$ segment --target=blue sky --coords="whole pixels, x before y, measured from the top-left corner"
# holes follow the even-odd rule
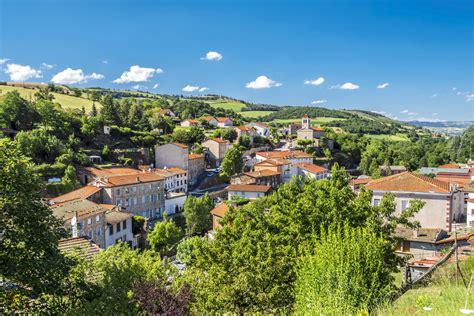
[[[355,108],[383,112],[399,119],[474,120],[474,37],[473,33],[474,1],[203,1],[79,1],[1,0],[0,8],[0,80],[8,80],[67,83],[77,87],[97,86],[126,89],[138,86],[157,93],[184,94],[216,93],[250,101],[283,105],[314,105],[332,108]]]

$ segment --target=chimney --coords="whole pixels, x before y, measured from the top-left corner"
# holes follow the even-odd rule
[[[77,211],[74,211],[74,215],[72,219],[71,219],[72,237],[78,237],[78,230],[77,215]]]
[[[137,175],[136,180],[138,183],[140,180],[140,179]]]

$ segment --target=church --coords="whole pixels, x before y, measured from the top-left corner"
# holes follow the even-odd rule
[[[325,132],[322,128],[318,127],[311,127],[311,119],[306,113],[302,118],[301,128],[297,130],[297,140],[311,140],[314,147],[320,147],[321,138],[325,136]],[[328,147],[331,148],[333,147],[333,141],[329,139],[326,139]]]

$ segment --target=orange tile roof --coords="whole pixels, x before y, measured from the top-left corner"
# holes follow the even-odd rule
[[[392,191],[415,192],[423,192],[448,193],[450,192],[449,183],[444,182],[410,172],[402,172],[394,175],[370,181],[365,187],[370,190],[377,191]]]
[[[228,211],[229,209],[228,205],[225,203],[221,203],[211,210],[211,214],[217,216],[221,218],[223,218]]]
[[[180,147],[184,149],[184,148],[188,148],[188,146],[184,144],[175,142],[169,144],[174,145]]]
[[[450,183],[463,185],[467,185],[471,183],[471,175],[469,174],[457,174],[442,172],[438,172],[435,178],[436,179],[445,182]]]
[[[366,184],[373,180],[372,178],[368,177],[366,178],[360,178],[352,179],[351,181],[351,185],[355,185]]]
[[[225,189],[228,191],[234,191],[253,192],[268,192],[270,189],[271,191],[271,186],[263,185],[245,185],[235,184],[231,184]]]
[[[103,176],[116,176],[121,175],[138,174],[143,173],[141,172],[143,171],[132,168],[126,167],[113,167],[109,168],[89,167],[83,167],[79,169],[79,172],[84,173],[86,173],[96,177]]]
[[[311,127],[311,129],[315,131],[324,132],[324,131],[325,130],[320,127]]]
[[[87,185],[75,190],[67,193],[56,197],[49,200],[52,202],[57,203],[59,203],[78,199],[86,199],[101,190],[101,188],[95,186],[89,185]]]
[[[293,151],[277,151],[259,152],[255,152],[257,153],[255,154],[268,159],[275,158],[281,158],[285,159],[298,158],[309,158],[313,157],[311,155],[299,150],[295,150]]]
[[[229,120],[231,121],[233,120],[227,117],[216,117],[216,120],[221,123],[224,123]]]
[[[311,163],[307,163],[303,162],[304,163],[298,163],[293,165],[296,166],[309,172],[314,173],[327,173],[328,171],[327,169],[317,165]]]
[[[193,153],[188,155],[188,159],[191,159],[189,160],[193,159],[204,158],[204,155],[203,154],[199,154]]]
[[[230,143],[226,140],[224,140],[220,138],[215,137],[217,138],[211,138],[207,140],[211,140],[219,143],[227,143],[225,144]]]
[[[245,172],[244,174],[255,178],[271,176],[281,175],[281,173],[276,171],[265,169],[263,170],[256,171],[250,172]]]
[[[305,115],[304,113],[303,118],[309,118],[309,117],[306,113]]]
[[[238,129],[242,131],[249,131],[254,130],[256,129],[252,126],[235,126],[234,128]]]
[[[290,163],[292,162],[284,159],[277,158],[273,158],[275,159],[268,159],[255,164],[255,166],[262,166],[270,164],[271,165],[276,166],[280,166],[292,164]]]
[[[201,117],[201,119],[209,122],[210,121],[215,120],[215,118],[211,116],[205,116]]]
[[[139,175],[135,175],[117,176],[107,178],[105,181],[106,182],[108,187],[120,186],[136,184],[140,183],[144,183],[160,181],[164,180],[164,177],[161,176],[155,173],[143,173]]]
[[[187,171],[183,169],[177,167],[173,167],[166,169],[174,173],[180,174],[187,173]]]
[[[449,163],[447,164],[441,165],[437,168],[445,168],[454,169],[458,169],[461,167],[457,164],[453,163]]]
[[[254,122],[253,124],[257,125],[262,127],[269,128],[269,125],[266,124],[261,122]]]
[[[76,199],[52,205],[51,209],[53,213],[56,217],[65,221],[71,220],[76,213],[78,219],[82,219],[101,214],[106,212],[108,210],[97,204],[89,200],[83,199]]]

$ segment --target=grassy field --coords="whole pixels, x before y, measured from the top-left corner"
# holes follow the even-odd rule
[[[218,107],[225,109],[233,110],[236,112],[241,112],[242,108],[246,106],[246,105],[240,102],[231,100],[227,100],[221,99],[222,100],[209,101],[205,101],[208,103],[213,107],[217,108]]]
[[[365,136],[369,137],[370,138],[388,141],[392,141],[396,142],[403,141],[407,141],[409,140],[405,134],[387,135],[389,134],[374,135],[366,134]]]
[[[274,112],[275,111],[245,111],[243,112],[238,112],[243,116],[249,118],[255,118],[265,116],[270,114]]]
[[[54,101],[62,105],[63,108],[74,108],[80,109],[83,105],[87,111],[91,110],[93,102],[89,100],[82,98],[66,95],[56,93],[52,93],[55,97]],[[34,95],[37,90],[35,89],[30,89],[19,87],[4,86],[0,86],[0,98],[7,93],[15,90],[19,92],[22,97],[28,100],[34,98]],[[95,104],[99,109],[100,104]]]
[[[319,117],[317,118],[312,118],[311,120],[311,124],[314,125],[319,125],[323,123],[340,120],[347,120],[343,118],[323,117]],[[295,123],[301,123],[301,119],[279,119],[271,121],[269,123],[273,122],[276,123],[282,123],[286,124]]]
[[[379,311],[379,315],[442,315],[462,315],[461,309],[465,309],[474,310],[474,291],[472,288],[474,284],[471,284],[471,292],[469,293],[460,279],[456,285],[455,270],[455,263],[448,263],[435,272],[429,283],[425,286],[410,290],[389,306]],[[468,260],[461,262],[461,269],[468,284],[471,277],[474,273],[474,257],[471,256]]]

